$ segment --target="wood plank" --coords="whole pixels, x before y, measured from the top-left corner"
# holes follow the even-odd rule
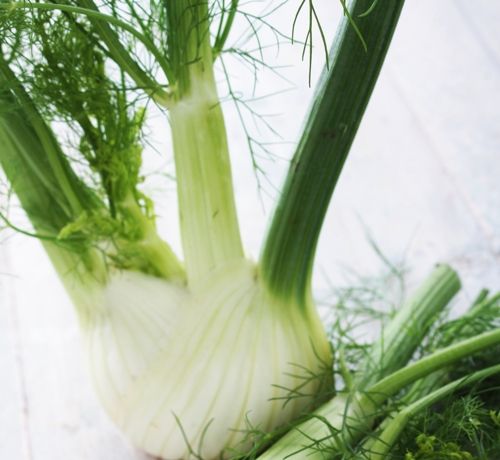
[[[481,0],[473,4],[462,0],[453,2],[429,2],[428,8],[424,9],[411,2],[407,5],[405,13],[409,20],[402,24],[400,32],[401,41],[396,41],[393,51],[400,65],[394,66],[393,72],[402,92],[416,119],[425,132],[431,150],[441,164],[444,172],[459,197],[467,208],[470,216],[476,223],[493,256],[500,262],[500,209],[498,205],[500,198],[500,157],[498,149],[500,144],[499,104],[500,76],[500,34],[497,27],[500,22],[500,10],[497,3]]]
[[[18,332],[19,326],[16,316],[16,309],[17,305],[13,288],[13,276],[7,254],[7,247],[5,243],[0,246],[0,458],[7,458],[25,460],[31,460],[31,448],[29,443],[30,437],[29,410],[23,373],[21,345]]]

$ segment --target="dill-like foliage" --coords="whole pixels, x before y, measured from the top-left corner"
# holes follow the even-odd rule
[[[500,458],[500,425],[499,421],[500,405],[500,375],[497,374],[468,389],[460,391],[426,410],[410,422],[394,449],[392,458],[408,460],[467,459],[490,460]],[[433,334],[429,341],[429,347],[434,348],[444,346],[464,338],[472,337],[486,331],[498,328],[500,324],[500,294],[491,296],[481,295],[464,315],[457,319],[443,323]],[[434,387],[445,382],[465,377],[476,371],[499,363],[500,347],[496,346],[486,350],[463,361],[436,376],[430,376],[428,383]]]

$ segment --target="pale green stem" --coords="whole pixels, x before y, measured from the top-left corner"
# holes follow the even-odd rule
[[[196,0],[179,0],[166,6],[171,26],[170,56],[176,75],[177,100],[169,112],[173,139],[182,239],[188,282],[192,288],[201,281],[216,267],[229,261],[242,258],[243,253],[235,205],[230,163],[225,126],[216,87],[213,68],[213,59],[209,33],[209,17],[207,3]]]
[[[183,266],[170,246],[159,236],[153,220],[145,215],[130,192],[119,204],[122,212],[127,212],[134,220],[136,224],[140,226],[141,232],[141,238],[137,241],[116,241],[119,252],[130,257],[133,263],[135,253],[139,259],[143,259],[146,266],[141,267],[140,262],[136,268],[153,274],[170,281],[185,282],[185,275]]]
[[[449,266],[442,264],[437,266],[424,282],[420,286],[416,292],[403,304],[394,317],[383,330],[380,337],[371,348],[361,372],[356,377],[354,385],[357,389],[363,389],[400,368],[406,364],[429,331],[429,329],[451,300],[460,290],[461,284],[456,272]]]

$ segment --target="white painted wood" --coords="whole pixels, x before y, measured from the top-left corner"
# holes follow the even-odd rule
[[[318,293],[326,290],[325,273],[337,284],[342,281],[346,265],[363,274],[376,273],[381,267],[363,235],[361,220],[390,259],[405,259],[412,270],[411,280],[419,280],[437,260],[449,262],[460,271],[467,296],[471,298],[482,285],[500,290],[500,133],[499,115],[500,99],[500,4],[487,0],[468,1],[464,0],[408,0],[384,69],[335,195],[321,238],[315,282]],[[80,348],[78,328],[71,305],[40,247],[36,241],[16,236],[0,246],[0,458],[16,460],[130,460],[146,458],[128,445],[103,414],[91,390]],[[249,253],[256,257],[265,225],[260,207],[255,201],[251,179],[237,179],[240,214]],[[282,97],[284,115],[275,121],[285,131],[285,138],[293,139],[311,92],[303,89]],[[237,132],[234,116],[227,123],[237,136],[231,150],[237,151],[245,140]],[[265,110],[276,112],[277,101],[262,104]],[[304,80],[304,67],[299,67],[293,81]],[[284,169],[272,173],[272,180],[278,183]],[[175,235],[168,218],[162,225]],[[243,160],[236,158],[235,165],[241,166]]]
[[[9,274],[6,245],[2,245],[0,249],[0,453],[8,454],[12,458],[23,460],[30,459],[28,442],[30,438],[29,433],[29,414],[25,402],[25,388],[23,384],[23,369],[21,347],[18,334],[19,323],[12,317],[16,307],[16,303],[12,287],[13,278]]]

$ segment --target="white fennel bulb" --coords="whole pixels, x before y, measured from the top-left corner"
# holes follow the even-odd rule
[[[84,326],[89,363],[97,393],[108,414],[134,444],[152,455],[166,459],[193,459],[192,451],[206,460],[227,456],[230,449],[244,450],[249,440],[248,429],[252,427],[268,431],[292,419],[310,406],[331,360],[329,345],[314,308],[283,308],[281,301],[274,299],[260,280],[255,265],[243,260],[227,265],[213,273],[193,291],[170,282],[133,271],[116,272],[94,301],[99,303],[92,320]]]

